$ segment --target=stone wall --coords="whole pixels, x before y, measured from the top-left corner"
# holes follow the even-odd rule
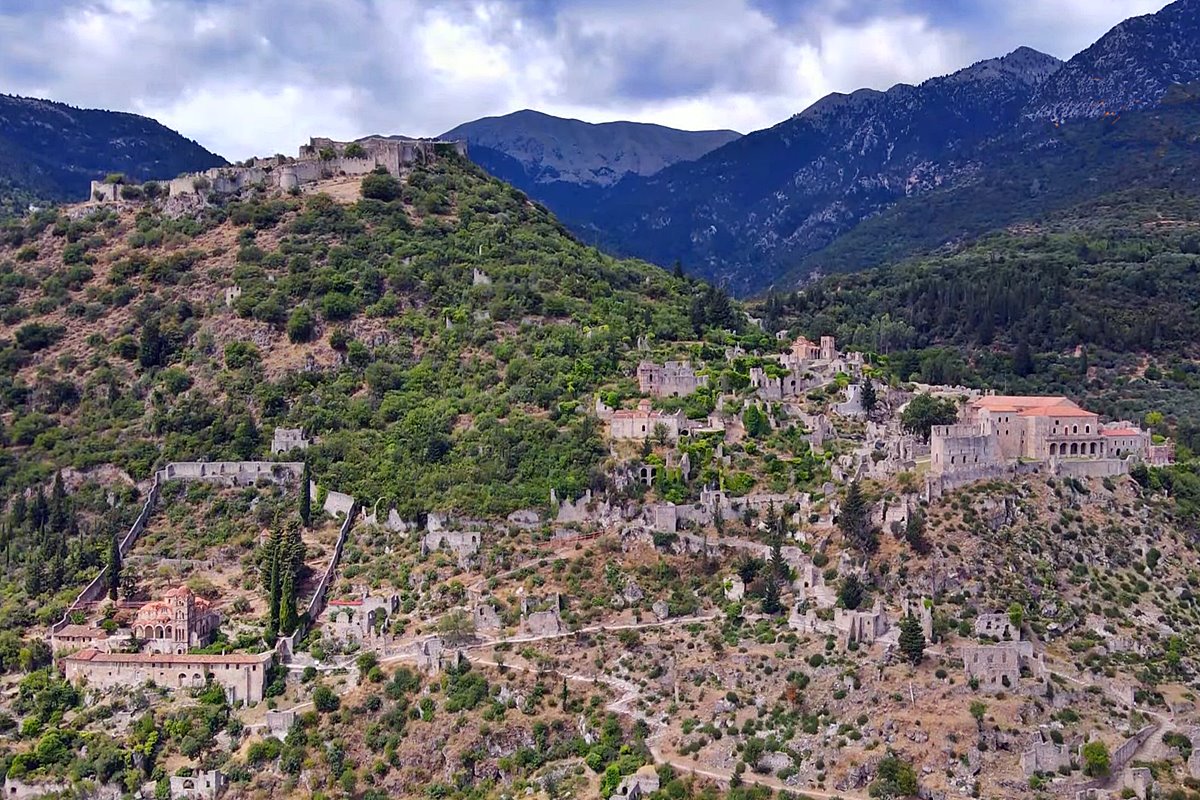
[[[245,486],[252,485],[263,479],[279,484],[283,484],[299,480],[303,474],[303,462],[243,461],[241,462],[171,462],[156,473],[156,479],[160,484],[170,480],[200,480],[216,482],[231,486]]]
[[[1113,751],[1111,755],[1111,773],[1116,774],[1121,772],[1140,748],[1158,729],[1158,724],[1151,724],[1142,728]]]
[[[1057,476],[1080,478],[1114,477],[1127,474],[1130,462],[1122,459],[1090,459],[1086,460],[1051,460],[1051,472]]]
[[[324,609],[326,604],[328,589],[334,577],[339,560],[355,518],[358,508],[357,504],[353,499],[340,528],[337,541],[327,566],[317,586],[306,610],[306,617],[309,625],[316,619]],[[300,630],[290,638],[294,653],[294,643]]]

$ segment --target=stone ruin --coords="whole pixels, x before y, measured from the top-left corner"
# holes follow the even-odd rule
[[[278,454],[286,453],[292,450],[303,450],[308,448],[310,441],[304,437],[302,429],[294,429],[275,427],[271,447],[271,454]]]
[[[995,613],[993,614],[982,614],[977,617],[974,624],[974,635],[979,638],[991,638],[1002,641],[1009,640],[1021,640],[1021,631],[1013,626],[1010,618],[1007,614]]]
[[[524,634],[531,636],[553,636],[566,633],[567,629],[561,617],[561,597],[557,592],[547,598],[521,597],[521,628]]]
[[[254,159],[244,165],[219,167],[177,177],[166,183],[169,198],[238,194],[244,190],[261,189],[283,192],[293,192],[322,180],[343,176],[364,176],[380,168],[399,178],[415,166],[427,164],[451,153],[465,158],[467,150],[466,142],[382,137],[371,137],[354,142],[342,142],[315,136],[299,148],[298,157],[290,158],[281,155]],[[92,199],[98,202],[113,202],[120,199],[120,186],[93,180],[90,190]]]
[[[639,392],[658,397],[688,396],[699,388],[707,385],[708,380],[707,376],[697,374],[688,361],[677,362],[669,361],[661,366],[649,361],[642,361],[637,368],[637,377],[639,384]]]
[[[295,723],[296,713],[294,709],[285,710],[268,710],[265,715],[265,725],[268,736],[273,736],[281,740],[285,738]]]
[[[420,642],[416,645],[416,665],[418,670],[428,675],[433,675],[447,669],[457,668],[465,659],[463,652],[456,648],[449,647],[441,637],[435,636]]]
[[[421,539],[421,554],[424,556],[437,551],[448,551],[456,555],[460,567],[468,567],[480,550],[483,535],[477,530],[452,530],[446,527],[449,523],[448,519],[440,515],[430,513],[427,524],[427,532]]]
[[[386,597],[370,596],[363,592],[357,600],[331,600],[328,604],[325,627],[328,634],[333,638],[348,642],[362,642],[371,640],[385,629],[390,619],[400,609],[400,597],[395,594]]]
[[[1026,748],[1020,755],[1020,765],[1026,777],[1030,777],[1036,773],[1056,773],[1060,767],[1070,767],[1072,761],[1071,748],[1066,744],[1057,744],[1047,736],[1044,730],[1038,730],[1032,735]]]
[[[968,680],[977,680],[980,688],[985,691],[1003,691],[1015,689],[1018,684],[1022,665],[1034,668],[1040,665],[1034,658],[1032,642],[1004,642],[991,645],[961,645],[960,652]]]
[[[475,607],[472,612],[472,618],[476,631],[496,632],[502,630],[502,622],[496,609],[490,602],[482,602]]]
[[[654,765],[645,765],[632,774],[623,778],[609,800],[636,800],[659,791],[660,787],[660,780]]]
[[[225,786],[225,775],[217,770],[195,771],[192,776],[171,776],[169,780],[170,790],[170,797],[174,800],[214,800]]]

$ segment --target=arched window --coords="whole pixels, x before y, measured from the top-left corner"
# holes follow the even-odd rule
[[[1090,424],[1086,425],[1085,426],[1085,433],[1091,434],[1091,428]]]
[[[155,626],[155,638],[160,639],[164,638],[164,631],[162,626]]]
[[[1070,445],[1070,455],[1078,455],[1078,446],[1075,442]]]
[[[1057,450],[1058,448],[1057,444],[1051,443],[1049,452],[1052,457],[1057,455]]]
[[[1073,425],[1072,428],[1072,433],[1076,435],[1079,431],[1078,430],[1078,425]]]
[[[1090,454],[1092,455],[1096,455],[1097,453],[1097,444],[1094,442],[1090,444]]]

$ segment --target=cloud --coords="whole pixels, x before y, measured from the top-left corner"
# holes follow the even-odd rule
[[[1003,0],[456,0],[64,0],[54,3],[0,0],[0,76],[6,91],[150,115],[230,158],[293,150],[310,135],[349,137],[375,133],[434,135],[467,120],[529,107],[592,121],[631,119],[688,128],[759,129],[789,117],[828,92],[914,82],[1026,44],[1067,57],[1126,16],[1158,10],[1164,0],[1059,0],[1018,4]]]

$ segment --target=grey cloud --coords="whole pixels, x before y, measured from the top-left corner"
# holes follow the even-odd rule
[[[0,75],[5,91],[156,115],[230,157],[291,148],[306,136],[334,126],[343,136],[385,131],[430,135],[476,117],[531,106],[600,120],[632,117],[685,126],[696,119],[708,127],[768,126],[831,90],[852,91],[860,80],[884,89],[896,80],[926,77],[920,70],[952,68],[1026,44],[1045,47],[1046,36],[1066,37],[1066,23],[1046,32],[1048,17],[1017,14],[1008,0],[439,0],[65,0],[53,3],[0,0]],[[854,33],[857,28],[907,15],[925,17],[934,36],[928,42],[894,42],[906,64],[855,52]],[[1087,24],[1099,29],[1154,0],[1109,0],[1111,15],[1096,11],[1095,0],[1055,0],[1062,18],[1086,17]],[[883,26],[873,36],[899,35],[904,28]],[[741,118],[720,119],[734,105]]]

